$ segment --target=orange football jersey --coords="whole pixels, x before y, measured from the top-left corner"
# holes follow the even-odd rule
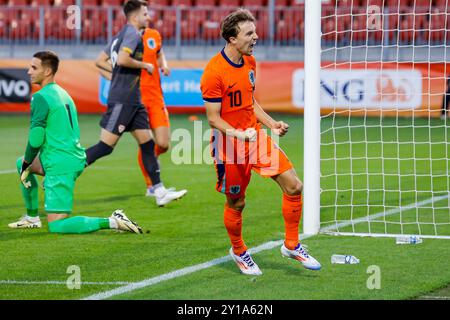
[[[255,87],[256,71],[256,62],[254,56],[243,56],[243,63],[238,65],[232,62],[226,55],[224,49],[210,60],[205,69],[201,79],[201,88],[203,100],[207,102],[221,102],[221,117],[233,127],[237,129],[257,128],[257,120],[254,112],[253,99]]]
[[[143,58],[143,62],[147,62],[152,64],[155,68],[152,74],[150,74],[144,69],[142,70],[141,75],[140,82],[141,92],[144,98],[145,95],[156,95],[162,97],[162,91],[160,83],[160,76],[158,64],[157,59],[162,46],[162,39],[160,33],[155,29],[150,28],[146,28],[143,34],[142,38],[144,47]]]

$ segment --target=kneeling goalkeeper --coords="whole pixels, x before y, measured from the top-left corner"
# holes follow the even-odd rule
[[[31,103],[31,117],[29,138],[24,157],[17,160],[17,167],[21,181],[21,188],[27,211],[26,215],[16,222],[9,224],[10,228],[41,228],[41,223],[38,213],[38,185],[35,174],[44,176],[45,202],[49,231],[53,233],[87,233],[103,229],[116,229],[138,233],[142,233],[141,228],[135,223],[129,220],[122,210],[117,210],[108,218],[99,218],[79,216],[68,217],[72,210],[73,200],[73,191],[76,179],[82,173],[86,163],[86,156],[84,148],[79,144],[80,134],[76,107],[68,93],[55,82],[54,78],[59,66],[59,57],[52,51],[42,51],[34,54],[28,72],[32,84],[40,85],[41,89],[32,96]]]

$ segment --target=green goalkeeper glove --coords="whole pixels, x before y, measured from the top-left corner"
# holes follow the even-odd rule
[[[20,179],[25,188],[30,188],[31,186],[31,182],[28,180],[27,179],[31,171],[31,163],[29,163],[24,160],[23,160],[21,169],[20,174]]]

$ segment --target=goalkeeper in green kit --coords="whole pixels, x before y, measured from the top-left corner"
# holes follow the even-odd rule
[[[87,233],[103,229],[115,229],[137,233],[142,233],[141,228],[135,223],[127,218],[122,210],[117,210],[108,218],[99,218],[79,216],[69,217],[73,204],[73,191],[76,179],[82,173],[86,163],[85,149],[79,143],[80,133],[76,108],[72,99],[66,91],[53,81],[58,68],[60,58],[52,51],[43,51],[34,54],[28,72],[32,84],[40,85],[41,89],[32,96],[31,103],[31,117],[29,137],[25,155],[17,160],[17,169],[20,176],[22,193],[28,213],[18,221],[9,224],[9,228],[38,228],[42,227],[38,212],[38,185],[35,174],[44,176],[45,202],[44,206],[47,216],[49,231],[53,233]]]

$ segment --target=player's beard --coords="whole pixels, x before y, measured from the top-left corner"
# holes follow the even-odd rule
[[[36,85],[41,85],[42,81],[43,81],[43,77],[38,75],[36,75],[32,77],[30,75],[30,81],[33,86],[33,84]]]

